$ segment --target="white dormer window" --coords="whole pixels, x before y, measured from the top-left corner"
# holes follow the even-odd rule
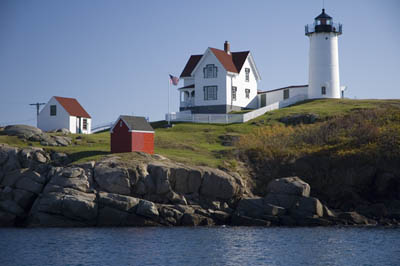
[[[213,64],[207,64],[203,69],[204,78],[217,78],[217,67]]]
[[[245,68],[245,81],[248,82],[249,82],[250,72],[250,68]]]

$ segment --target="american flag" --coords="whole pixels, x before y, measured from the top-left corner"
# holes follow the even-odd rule
[[[177,86],[179,81],[179,78],[171,75],[169,75],[170,77],[170,81],[173,85]]]

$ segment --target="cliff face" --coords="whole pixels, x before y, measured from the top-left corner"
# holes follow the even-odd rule
[[[160,156],[138,155],[137,161],[126,163],[115,157],[109,156],[100,161],[66,166],[52,166],[51,157],[55,157],[38,148],[17,149],[6,145],[0,145],[0,225],[47,226],[139,225],[154,225],[158,224],[171,225],[180,225],[215,224],[213,214],[218,216],[217,222],[225,219],[242,196],[250,194],[239,175],[232,173],[226,173],[220,170],[204,167],[189,167],[172,162]]]
[[[260,226],[279,225],[304,226],[341,224],[347,225],[395,224],[393,220],[377,221],[354,212],[335,212],[320,202],[318,198],[310,196],[311,186],[297,177],[274,179],[269,182],[263,197],[254,197],[242,177],[235,173],[230,173],[206,167],[191,167],[174,162],[158,155],[137,154],[135,158],[128,161],[116,156],[108,156],[97,162],[92,161],[73,165],[59,165],[66,159],[60,154],[50,154],[39,148],[28,148],[20,149],[0,144],[0,226],[154,226],[161,225],[170,226],[223,225],[255,225]]]

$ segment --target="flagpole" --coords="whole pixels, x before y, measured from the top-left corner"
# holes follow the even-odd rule
[[[168,126],[170,126],[170,86],[171,80],[169,77],[168,88]]]

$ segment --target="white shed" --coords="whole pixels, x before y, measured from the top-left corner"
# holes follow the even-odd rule
[[[37,119],[37,127],[45,131],[49,131],[64,128],[68,129],[72,133],[91,134],[91,117],[80,104],[75,98],[70,98],[53,96],[48,102],[45,106],[40,112]]]

